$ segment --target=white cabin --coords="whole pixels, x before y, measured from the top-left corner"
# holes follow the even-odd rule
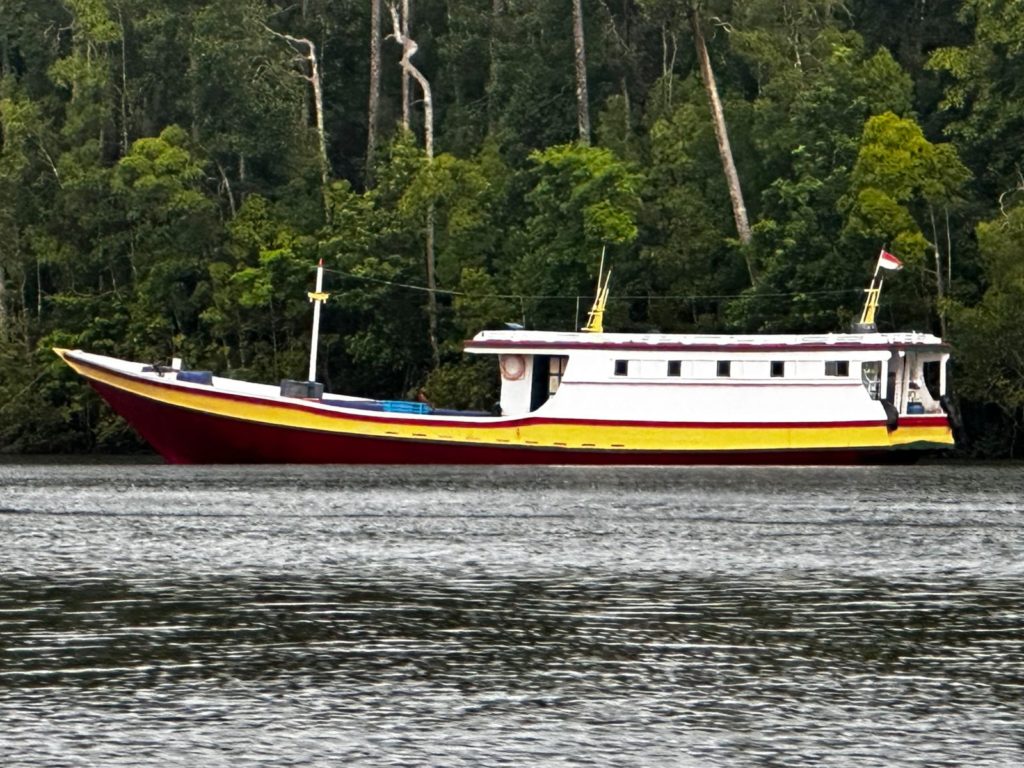
[[[515,330],[480,332],[466,346],[466,352],[498,355],[501,372],[500,414],[513,417],[536,413],[546,417],[598,420],[608,419],[665,422],[818,422],[887,420],[894,424],[899,415],[944,413],[949,350],[936,335],[916,333],[888,333],[793,335],[702,335],[566,333]]]

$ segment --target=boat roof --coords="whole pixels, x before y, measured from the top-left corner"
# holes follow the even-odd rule
[[[498,353],[509,351],[520,353],[548,353],[565,350],[730,351],[809,351],[926,348],[937,350],[949,349],[938,336],[919,332],[818,334],[698,334],[557,332],[521,330],[484,330],[465,343],[465,351],[473,353]]]

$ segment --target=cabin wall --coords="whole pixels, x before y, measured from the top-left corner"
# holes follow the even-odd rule
[[[530,412],[533,386],[535,359],[533,355],[499,355],[499,367],[501,374],[501,386],[499,402],[502,415],[522,415]],[[518,367],[521,362],[522,368]]]
[[[726,350],[719,357],[703,351],[689,354],[639,351],[574,350],[559,392],[541,411],[548,416],[650,420],[669,422],[787,422],[885,419],[883,405],[870,397],[861,379],[861,364],[870,361],[881,362],[885,355],[877,351],[845,351],[812,357],[806,353],[772,352],[742,353]],[[827,374],[826,362],[831,362],[832,375]],[[727,363],[724,376],[721,363]]]
[[[772,344],[755,344],[755,339],[735,339],[716,350],[705,338],[687,338],[694,349],[678,344],[641,346],[648,340],[631,338],[587,346],[577,333],[558,346],[555,335],[525,332],[508,332],[508,349],[498,352],[499,360],[514,357],[523,361],[520,377],[502,377],[501,412],[512,417],[533,413],[544,417],[588,420],[605,418],[614,421],[767,423],[819,421],[823,423],[890,421],[897,412],[904,414],[914,398],[928,414],[943,411],[936,395],[945,385],[945,370],[926,365],[949,357],[937,338],[925,338],[934,345],[915,348],[920,336],[908,333],[890,341],[892,346],[866,344],[858,347],[865,337],[856,336],[828,348],[836,337],[802,338],[799,342],[815,348],[801,348],[788,338]],[[555,360],[568,360],[556,388],[538,395],[545,372],[540,366]],[[470,344],[469,352],[492,351]],[[537,347],[523,342],[536,337]],[[920,405],[909,412],[920,413]]]

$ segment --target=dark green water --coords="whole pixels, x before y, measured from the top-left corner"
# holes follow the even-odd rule
[[[4,766],[836,766],[1015,766],[1024,762],[1024,476],[1020,468],[946,467],[827,469],[436,469],[6,465],[0,469],[0,760]]]

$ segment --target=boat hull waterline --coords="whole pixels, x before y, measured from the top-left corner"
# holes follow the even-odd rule
[[[56,350],[168,463],[432,464],[645,465],[737,464],[848,464],[911,461],[923,450],[949,448],[953,443],[948,419],[943,415],[902,416],[897,429],[889,429],[885,420],[869,421],[715,423],[546,418],[538,415],[511,417],[377,413],[346,406],[344,400],[306,400],[227,390],[143,373],[145,367],[92,355],[76,351]]]

